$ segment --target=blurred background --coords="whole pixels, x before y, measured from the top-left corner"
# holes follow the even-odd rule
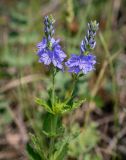
[[[68,115],[65,115],[63,119],[64,124],[69,128],[69,132],[81,131],[80,135],[74,142],[69,145],[69,153],[68,160],[126,160],[126,1],[124,0],[0,0],[0,160],[27,160],[28,158],[25,149],[25,145],[29,138],[29,132],[35,132],[39,135],[42,127],[43,115],[43,109],[36,105],[34,101],[35,97],[40,97],[47,98],[47,89],[51,86],[50,82],[48,68],[38,63],[38,58],[36,55],[36,44],[41,41],[43,34],[43,17],[48,14],[51,13],[56,20],[55,26],[56,28],[55,37],[61,39],[61,45],[68,56],[72,53],[79,53],[79,45],[86,32],[87,24],[90,20],[96,20],[100,23],[99,27],[99,31],[96,37],[97,45],[96,49],[94,51],[97,57],[97,63],[95,71],[80,79],[77,86],[76,91],[76,96],[86,98],[86,102],[75,111]],[[71,78],[69,74],[59,72],[56,78],[56,91],[61,98],[71,83]]]

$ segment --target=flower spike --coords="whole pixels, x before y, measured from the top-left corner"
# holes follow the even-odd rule
[[[37,44],[37,48],[38,48],[37,54],[39,57],[39,62],[41,63],[45,63],[43,64],[48,65],[52,64],[59,69],[63,70],[63,65],[62,63],[66,57],[66,55],[63,51],[60,45],[59,46],[60,39],[56,40],[53,38],[54,32],[54,27],[53,25],[55,21],[51,15],[49,16],[45,16],[44,21],[45,29],[44,27],[45,36],[40,43]]]
[[[96,34],[96,32],[98,29],[99,24],[95,21],[94,22],[90,21],[92,22],[88,23],[88,29],[87,33],[85,37],[81,42],[80,47],[80,55],[72,54],[71,56],[65,64],[69,69],[68,71],[76,74],[80,73],[82,70],[83,74],[86,74],[91,71],[95,69],[94,65],[96,64],[96,56],[91,53],[90,52],[91,49],[92,51],[95,47],[96,46],[96,42],[94,38]]]

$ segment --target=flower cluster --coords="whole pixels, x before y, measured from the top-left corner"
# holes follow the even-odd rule
[[[98,31],[98,26],[99,24],[95,21],[92,22],[88,23],[88,29],[86,35],[82,41],[80,45],[80,55],[72,54],[65,64],[69,69],[68,71],[73,73],[78,74],[79,72],[83,72],[83,74],[86,74],[91,71],[95,69],[94,66],[96,63],[96,56],[89,52],[95,48],[96,44],[95,37],[97,29]],[[44,18],[44,22],[45,28],[44,27],[45,35],[45,36],[40,43],[39,42],[37,46],[38,50],[37,54],[39,57],[39,62],[41,63],[45,63],[43,64],[48,65],[52,64],[59,69],[63,70],[63,62],[66,57],[66,55],[59,44],[60,40],[55,40],[53,37],[54,33],[54,29],[53,25],[55,21],[54,20],[52,17],[53,16],[47,16]]]
[[[97,29],[98,31],[98,26],[99,24],[96,21],[88,23],[88,28],[87,35],[85,37],[82,41],[80,47],[80,55],[72,54],[71,56],[65,64],[66,64],[66,66],[70,69],[67,71],[77,74],[82,71],[85,75],[86,74],[91,71],[95,69],[94,66],[96,63],[96,56],[94,56],[91,52],[90,54],[90,50],[95,48],[96,42],[94,38],[96,34]]]
[[[67,71],[72,72],[77,74],[82,71],[84,74],[87,74],[88,72],[93,70],[94,68],[94,66],[96,62],[96,56],[92,55],[94,54],[82,55],[83,54],[79,55],[72,54],[70,59],[66,62],[66,66],[69,67],[69,70]]]
[[[39,42],[37,46],[38,50],[37,54],[39,57],[39,61],[40,63],[44,63],[46,65],[50,65],[51,63],[56,67],[62,70],[63,70],[63,66],[62,63],[66,57],[66,55],[61,48],[60,44],[59,46],[60,39],[56,40],[52,37],[54,33],[54,30],[53,25],[54,21],[52,17],[53,16],[46,16],[44,20],[45,28],[45,34],[46,38],[45,36],[40,43]]]

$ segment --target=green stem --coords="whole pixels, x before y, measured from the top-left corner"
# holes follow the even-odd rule
[[[49,156],[50,160],[52,159],[52,157],[55,145],[55,141],[57,136],[57,127],[59,116],[55,115],[52,115],[51,118],[51,128],[52,134],[54,131],[55,135],[50,138],[50,144],[49,148],[50,146],[49,151]]]
[[[71,99],[72,99],[75,88],[77,83],[78,77],[79,76],[77,76],[73,78],[73,83],[71,91],[69,95],[69,97],[66,101],[67,104]]]
[[[54,106],[55,102],[55,73],[53,72],[55,72],[53,67],[52,78],[52,106]]]
[[[50,143],[49,155],[49,159],[51,160],[52,158],[54,146],[55,139],[56,138],[52,137],[51,136]]]
[[[73,81],[73,85],[70,95],[70,97],[72,97],[76,86],[77,81],[76,77]]]

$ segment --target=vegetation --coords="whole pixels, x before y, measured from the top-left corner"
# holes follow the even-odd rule
[[[46,100],[48,99],[47,90],[51,87],[49,70],[42,64],[38,63],[36,44],[41,41],[43,34],[43,29],[42,20],[45,15],[52,13],[56,20],[56,39],[61,38],[61,45],[67,54],[78,53],[79,49],[79,44],[86,32],[87,22],[96,19],[99,23],[99,31],[96,37],[97,45],[95,52],[97,59],[96,70],[83,77],[81,77],[77,83],[75,90],[76,97],[81,99],[85,98],[86,100],[79,108],[63,116],[62,121],[66,129],[64,140],[62,145],[68,143],[68,155],[65,159],[72,160],[126,160],[126,129],[125,125],[126,119],[126,105],[125,101],[126,93],[126,73],[125,69],[126,65],[125,61],[126,57],[126,48],[125,44],[126,36],[125,32],[126,28],[125,22],[126,4],[125,0],[77,0],[47,0],[19,0],[0,0],[0,50],[1,54],[0,63],[0,159],[7,160],[17,160],[19,159],[26,160],[31,158],[26,151],[26,147],[35,159],[41,159],[42,155],[43,147],[46,155],[46,146],[43,146],[43,134],[42,130],[44,118],[46,114],[42,107],[35,104],[35,97],[42,97]],[[56,94],[62,99],[65,92],[70,89],[71,79],[69,73],[58,72],[55,80]],[[57,150],[62,147],[60,141],[56,146]],[[55,154],[58,158],[59,153]],[[70,133],[73,137],[69,137]],[[39,151],[39,154],[35,151]],[[56,160],[62,160],[60,158]]]

